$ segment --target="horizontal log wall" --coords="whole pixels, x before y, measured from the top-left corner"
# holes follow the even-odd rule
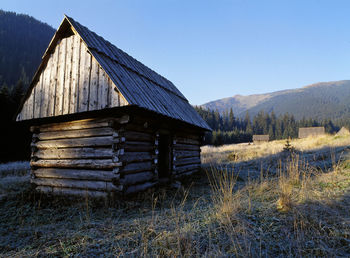
[[[48,124],[30,128],[33,132],[31,167],[33,171],[33,183],[37,184],[37,189],[46,193],[97,196],[106,196],[110,192],[118,192],[129,194],[145,190],[156,185],[159,181],[158,175],[159,137],[160,133],[169,133],[172,138],[171,146],[172,154],[172,168],[171,179],[175,179],[192,174],[200,169],[200,151],[201,137],[195,134],[183,133],[149,127],[147,122],[140,119],[134,122],[127,115],[118,118],[88,119],[70,122]]]
[[[120,183],[123,185],[125,194],[130,194],[145,190],[157,184],[157,158],[155,146],[155,132],[136,123],[130,123],[118,127],[115,137],[123,140],[118,142],[114,147],[115,151],[118,152],[118,161],[122,163],[122,165],[119,169],[120,173]]]
[[[51,54],[47,58],[46,63],[37,78],[36,82],[24,104],[22,109],[17,117],[17,121],[55,116],[95,110],[100,110],[105,108],[129,105],[117,88],[97,62],[78,35],[72,35],[59,41]]]
[[[178,133],[180,134],[175,134],[173,141],[173,170],[174,178],[180,178],[185,176],[190,175],[198,171],[199,171],[201,165],[200,154],[201,136],[194,134],[182,134]]]
[[[124,123],[129,120],[125,117],[120,118],[90,119],[68,122],[49,124],[30,128],[33,132],[31,165],[33,177],[32,182],[37,185],[37,189],[45,193],[79,195],[86,195],[97,197],[106,196],[108,192],[119,192],[123,190],[123,186],[120,182],[120,177],[119,168],[123,164],[118,157],[118,152],[112,148],[121,141],[120,137],[116,137],[117,133],[111,126],[116,123]]]

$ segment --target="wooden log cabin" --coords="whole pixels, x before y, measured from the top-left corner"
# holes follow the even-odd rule
[[[301,127],[303,128],[299,128],[298,133],[298,138],[316,137],[318,136],[325,135],[325,128],[323,127]]]
[[[253,135],[253,143],[257,144],[265,142],[268,142],[269,140],[269,135]]]
[[[42,61],[21,104],[16,120],[20,122],[29,124],[32,132],[31,157],[32,181],[38,191],[55,194],[102,197],[112,194],[129,194],[145,190],[162,182],[172,181],[191,174],[200,169],[200,147],[205,131],[211,130],[177,88],[169,81],[66,15],[42,57]]]

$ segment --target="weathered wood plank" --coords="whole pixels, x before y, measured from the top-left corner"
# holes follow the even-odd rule
[[[119,92],[113,82],[109,79],[108,82],[109,90],[110,94],[110,107],[116,107],[120,106],[119,96]]]
[[[177,150],[198,150],[199,152],[200,147],[199,145],[195,145],[181,144],[176,144],[175,146],[174,144],[174,149]]]
[[[50,77],[51,72],[52,68],[53,56],[52,54],[50,55],[45,68],[43,71],[43,82],[41,99],[42,97],[41,104],[42,105],[41,107],[40,116],[43,117],[47,117],[48,113],[49,99]]]
[[[28,102],[27,100],[23,106],[22,111],[21,109],[22,113],[22,117],[25,119],[27,119],[28,115]]]
[[[178,137],[174,138],[176,139],[176,144],[182,144],[195,145],[200,146],[200,141],[198,140],[191,139],[189,138]]]
[[[104,127],[106,128],[96,128],[86,129],[68,130],[60,131],[48,132],[44,132],[37,134],[38,140],[42,140],[65,139],[70,138],[93,137],[91,136],[112,136],[114,131],[112,128]]]
[[[73,148],[59,149],[54,148],[50,149],[39,149],[38,151],[34,152],[33,156],[39,159],[81,159],[108,158],[112,158],[113,156],[113,150],[110,148]]]
[[[75,35],[73,37],[73,47],[74,47],[72,55],[72,78],[70,98],[69,112],[70,114],[78,112],[78,101],[79,85],[80,65],[80,55],[81,41],[79,36]]]
[[[131,185],[139,184],[144,182],[151,181],[155,178],[155,177],[154,173],[150,171],[145,171],[147,172],[140,172],[138,173],[125,175],[124,178],[120,179],[120,184],[123,184],[124,186]]]
[[[127,188],[124,193],[125,194],[127,195],[132,194],[138,192],[144,191],[158,184],[156,183],[158,182],[146,182],[146,183],[134,185],[127,187]]]
[[[176,167],[175,172],[175,174],[179,174],[189,171],[194,170],[198,169],[196,170],[200,169],[201,165],[200,167],[200,164],[190,164],[192,165],[187,165],[179,167]]]
[[[68,114],[69,112],[70,104],[70,100],[72,77],[72,67],[73,47],[73,37],[69,37],[67,38],[66,39],[66,55],[65,70],[64,79],[63,100],[63,109],[62,113],[64,114]]]
[[[90,76],[91,70],[91,58],[92,58],[84,44],[81,45],[80,62],[80,72],[79,91],[79,107],[78,111],[81,112],[88,111],[89,95]]]
[[[119,174],[120,173],[116,174],[112,171],[91,170],[73,169],[68,169],[46,168],[41,168],[39,169],[33,170],[33,174],[34,174],[36,178],[46,178],[69,179],[88,180],[99,181],[103,181],[110,182],[113,180],[119,180]]]
[[[128,143],[126,143],[123,147],[123,148],[125,151],[126,152],[149,152],[154,151],[154,146],[150,145],[140,145],[142,146],[135,145],[131,145]]]
[[[111,119],[109,118],[105,118],[107,119],[89,119],[79,120],[68,122],[56,123],[41,125],[40,128],[40,132],[58,131],[63,130],[72,130],[83,129],[94,128],[109,127]]]
[[[50,81],[48,94],[49,98],[49,102],[48,106],[47,115],[50,116],[50,117],[55,115],[56,92],[57,82],[58,65],[59,57],[59,45],[57,45],[52,56],[51,70],[50,75]]]
[[[152,162],[138,162],[134,163],[130,163],[125,165],[122,169],[122,173],[125,174],[130,174],[138,172],[147,171],[153,170],[152,169]]]
[[[124,106],[128,105],[128,102],[127,101],[121,93],[119,92],[118,96],[119,100],[120,106]]]
[[[124,163],[140,162],[149,161],[150,161],[155,158],[154,157],[154,156],[147,152],[132,152],[130,153],[125,154],[127,155],[123,155],[118,159]]]
[[[177,138],[182,139],[180,138],[187,139],[191,139],[199,141],[201,140],[201,136],[197,134],[191,130],[190,130],[186,128],[186,131],[182,132],[180,132],[176,133],[175,138]]]
[[[27,119],[32,119],[34,114],[34,96],[33,92],[32,92],[29,97],[26,104],[27,105],[26,118]]]
[[[193,157],[200,156],[200,154],[199,150],[193,150],[189,151],[181,150],[175,150],[175,156],[180,158],[183,157]]]
[[[114,183],[109,182],[93,181],[77,180],[65,179],[43,178],[34,178],[36,179],[32,179],[32,183],[33,183],[39,186],[49,186],[65,188],[90,189],[89,190],[110,191],[117,191],[120,189],[113,184]]]
[[[178,166],[182,166],[192,164],[200,164],[201,162],[200,157],[193,157],[189,158],[185,158],[179,159],[177,158],[174,162],[175,165]]]
[[[129,141],[144,141],[149,142],[154,141],[154,137],[153,134],[149,133],[140,132],[132,131],[126,131],[124,134],[124,135],[128,142]]]
[[[199,155],[195,155],[183,156],[176,156],[175,154],[174,159],[174,161],[179,160],[181,160],[191,158],[196,158],[200,159],[200,155],[198,154]]]
[[[45,160],[31,161],[31,166],[34,167],[55,168],[53,167],[60,168],[79,168],[98,169],[114,169],[112,168],[122,165],[119,163],[113,163],[112,159],[87,159],[79,160],[75,159],[71,160],[62,159],[60,160]]]
[[[87,196],[93,198],[105,198],[109,195],[108,194],[107,192],[99,191],[88,190],[84,189],[84,190],[79,189],[65,188],[58,187],[42,186],[37,186],[36,189],[38,191],[47,194],[57,195],[70,196],[76,196],[85,197]]]
[[[53,148],[59,148],[80,147],[87,147],[108,146],[112,146],[113,141],[113,137],[111,136],[101,136],[97,137],[88,137],[76,138],[66,139],[50,140],[40,141],[36,143],[32,143],[32,146],[38,148],[38,149]]]
[[[98,108],[98,102],[99,86],[98,82],[99,82],[98,78],[99,74],[99,65],[96,60],[96,59],[92,57],[91,71],[90,88],[89,95],[90,93],[89,100],[89,110],[97,110]]]
[[[134,174],[125,175],[125,177],[121,179],[120,180],[120,184],[125,185],[123,186],[139,184],[144,182],[151,181],[156,177],[152,171],[145,171],[147,172],[142,172]]]
[[[179,179],[184,177],[189,176],[193,174],[198,172],[199,170],[200,169],[196,169],[192,170],[189,170],[189,171],[178,174],[175,174],[174,177],[175,179]]]
[[[64,79],[66,63],[66,47],[67,43],[66,39],[62,39],[60,43],[59,44],[59,50],[58,65],[57,80],[56,91],[56,95],[55,100],[56,98],[55,107],[55,116],[62,115],[63,113],[63,104],[64,84]]]
[[[29,109],[28,103],[28,99],[23,107],[22,112],[23,117],[26,119],[28,119],[28,115],[29,111],[28,109]]]
[[[38,107],[38,117],[41,117],[42,114],[44,109],[45,109],[44,104],[45,87],[45,73],[41,73],[40,78],[40,88],[39,95],[36,97],[40,98],[40,107]]]
[[[42,87],[43,81],[43,75],[41,72],[39,80],[36,85],[34,91],[35,89],[35,99],[34,114],[34,118],[40,118],[41,100]]]
[[[108,77],[104,70],[99,66],[98,89],[98,108],[102,109],[107,107],[108,105]]]
[[[154,142],[138,141],[134,141],[128,140],[126,143],[127,146],[139,146],[139,147],[143,146],[147,146],[154,147]]]

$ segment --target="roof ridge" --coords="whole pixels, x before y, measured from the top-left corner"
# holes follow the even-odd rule
[[[76,21],[72,18],[66,15],[64,16],[84,39],[88,48],[96,51],[103,54],[110,59],[116,62],[131,71],[154,83],[156,86],[160,87],[188,102],[185,96],[177,89],[173,83],[155,71],[145,65],[119,48],[101,36],[90,30],[90,29]],[[133,62],[137,62],[138,67],[144,72],[139,72],[129,60],[123,60],[123,57],[119,55],[118,51],[120,52]],[[169,88],[152,78],[153,77],[151,73],[155,74],[157,76],[167,84],[168,84]],[[101,40],[105,44],[108,49],[106,49],[96,40]],[[93,34],[93,39],[90,35],[85,35],[84,30],[88,31],[88,33]],[[88,44],[87,40],[88,40],[94,45]],[[116,57],[119,56],[120,60]],[[101,49],[98,49],[100,45]]]
[[[144,108],[177,120],[183,121],[206,130],[211,130],[207,124],[194,109],[189,102],[171,81],[170,81],[114,45],[110,42],[73,19],[65,15],[66,20],[75,32],[81,38],[88,50],[95,58],[120,91],[127,99],[131,97],[130,102],[141,108]]]
[[[140,76],[147,80],[152,82],[153,83],[157,86],[160,87],[165,90],[183,99],[188,102],[188,100],[187,99],[182,97],[165,87],[153,80],[142,74],[138,72],[114,58],[112,58],[105,53],[101,51],[100,52],[97,48],[91,47],[90,48],[110,59],[116,62],[120,65],[134,73],[135,73]]]

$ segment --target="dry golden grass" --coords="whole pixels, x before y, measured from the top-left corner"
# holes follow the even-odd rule
[[[248,143],[225,145],[219,147],[209,146],[203,146],[201,150],[202,160],[202,164],[220,164],[225,163],[247,161],[281,153],[286,143],[286,140],[279,140],[258,144]],[[342,136],[324,135],[326,136],[312,137],[301,139],[291,139],[290,144],[298,151],[313,151],[316,149],[327,147],[331,147],[350,146],[350,135]]]
[[[275,164],[279,171],[272,176],[262,169],[257,177],[249,177],[244,182],[240,179],[234,169],[212,167],[195,177],[178,190],[163,188],[141,194],[131,199],[120,200],[112,204],[86,199],[71,201],[65,198],[43,196],[35,194],[29,186],[24,184],[26,173],[10,174],[10,176],[24,176],[21,185],[7,179],[8,175],[0,178],[0,185],[10,184],[6,189],[15,193],[0,201],[0,256],[10,257],[31,256],[67,256],[179,257],[203,256],[208,257],[268,257],[272,256],[285,257],[332,257],[337,256],[346,257],[350,256],[350,162],[344,147],[343,159],[339,159],[339,155],[326,155],[323,161],[331,164],[327,170],[311,165],[308,159],[298,153],[288,153],[281,160],[278,155],[272,156],[270,162]],[[349,138],[339,138],[327,136],[330,143],[326,145],[326,138],[291,141],[293,146],[311,153],[308,158],[318,156],[320,147],[331,153],[329,146],[346,146],[349,142]],[[285,141],[270,144],[283,148]],[[268,146],[258,146],[262,151],[269,152]]]

